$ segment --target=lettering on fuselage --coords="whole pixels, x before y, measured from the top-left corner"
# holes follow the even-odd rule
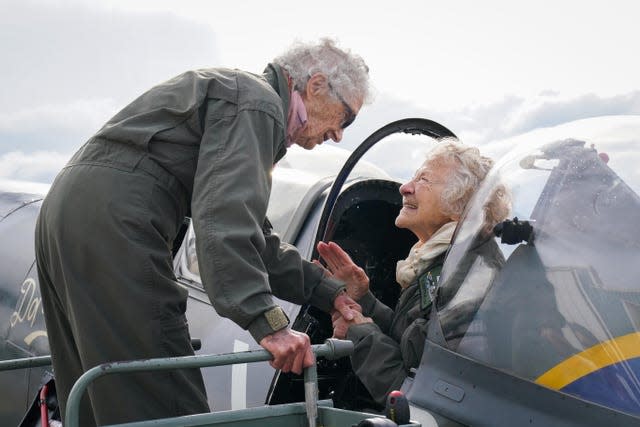
[[[39,314],[43,313],[41,299],[37,294],[37,287],[34,279],[28,277],[22,284],[20,291],[20,296],[17,302],[15,310],[11,316],[10,321],[11,327],[15,327],[16,324],[25,322],[29,323],[29,326],[33,327]]]
[[[41,298],[37,293],[37,286],[34,278],[27,278],[22,284],[20,290],[20,294],[14,311],[10,318],[11,329],[20,324],[25,324],[29,328],[33,328],[39,315],[43,313]],[[33,330],[27,334],[23,340],[29,347],[35,339],[39,337],[47,337],[46,330]]]

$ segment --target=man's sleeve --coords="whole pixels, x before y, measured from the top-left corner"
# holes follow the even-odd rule
[[[282,311],[273,301],[269,280],[261,255],[265,248],[265,238],[262,231],[262,222],[265,217],[271,186],[270,174],[273,164],[273,142],[284,138],[284,131],[281,124],[268,114],[258,110],[244,110],[227,117],[212,117],[219,109],[210,108],[206,116],[195,177],[192,204],[192,213],[201,279],[212,303],[219,314],[232,320],[245,329],[259,342],[263,337],[287,326],[288,320]]]
[[[355,325],[350,327],[346,338],[354,342],[354,352],[351,358],[352,368],[377,403],[384,406],[387,394],[394,390],[399,390],[408,373],[410,368],[418,366],[423,352],[427,321],[423,319],[417,319],[404,332],[400,343],[383,333],[376,324],[370,323]]]
[[[266,247],[262,254],[263,260],[267,269],[273,294],[279,298],[299,304],[309,303],[326,312],[330,312],[333,308],[333,302],[336,296],[344,289],[344,285],[339,281],[325,276],[323,269],[303,259],[295,247],[286,243],[281,242],[278,236],[271,233],[271,229],[265,229]]]

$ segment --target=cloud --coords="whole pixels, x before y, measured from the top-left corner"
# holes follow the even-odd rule
[[[31,109],[20,110],[10,113],[0,113],[0,153],[5,153],[17,150],[28,152],[45,150],[63,152],[73,152],[90,136],[106,122],[119,108],[113,99],[81,99],[65,104],[58,104],[38,105]]]
[[[39,104],[63,104],[90,97],[115,99],[117,103],[124,104],[144,90],[187,69],[209,66],[216,62],[217,52],[213,30],[207,25],[163,12],[138,13],[106,8],[99,3],[81,4],[77,2],[49,2],[24,0],[19,2],[5,2],[0,19],[0,50],[3,54],[3,64],[11,64],[0,69],[0,76],[4,84],[0,112],[11,112],[35,107]]]
[[[598,96],[594,94],[588,94],[577,96],[564,96],[558,91],[546,91],[530,98],[511,95],[491,104],[479,104],[452,110],[427,109],[421,108],[386,94],[380,94],[373,104],[365,107],[357,121],[345,133],[345,139],[339,146],[352,150],[365,140],[372,133],[389,122],[411,117],[421,117],[434,120],[454,132],[460,140],[468,144],[480,146],[487,154],[497,156],[506,152],[511,143],[495,143],[535,129],[545,128],[586,118],[615,115],[640,115],[640,90],[613,96]],[[414,135],[396,135],[387,138],[390,144],[381,141],[379,150],[372,149],[368,160],[382,167],[389,173],[400,178],[407,178],[407,173],[418,167],[432,143],[427,137],[422,137],[419,142]],[[421,151],[419,145],[424,147]]]
[[[166,12],[137,12],[113,8],[95,2],[82,4],[77,1],[25,1],[6,4],[0,17],[0,49],[3,53],[3,63],[12,65],[0,69],[0,79],[5,82],[0,103],[0,157],[3,161],[0,176],[21,180],[24,176],[39,177],[49,182],[66,159],[92,134],[117,111],[150,87],[187,69],[219,64],[215,35],[211,26]],[[425,108],[429,99],[420,100],[422,106],[384,91],[380,86],[377,100],[364,108],[355,123],[346,132],[340,147],[352,150],[376,130],[392,121],[409,117],[421,117],[434,120],[450,129],[464,142],[480,146],[540,127],[550,126],[582,118],[614,114],[640,114],[640,91],[604,96],[593,94],[568,96],[557,90],[540,91],[536,96],[506,95],[494,102],[456,107],[435,105]],[[402,169],[404,160],[393,158],[394,150],[381,150],[381,161],[394,164],[393,171]],[[28,157],[34,155],[34,161],[29,163]]]
[[[485,144],[482,149],[493,157],[500,157],[513,150],[516,144],[520,144],[520,151],[536,151],[531,148],[542,143],[549,143],[567,138],[585,141],[589,144],[595,143],[598,150],[610,151],[615,154],[610,166],[622,161],[627,164],[622,169],[633,171],[630,175],[640,176],[640,171],[637,167],[640,152],[634,151],[635,147],[632,142],[636,136],[640,115],[628,115],[602,116],[572,121],[555,126],[545,127],[539,127],[523,134],[519,134]],[[529,154],[531,153],[515,153],[516,156]],[[635,178],[630,181],[640,182]]]
[[[15,179],[40,179],[50,182],[59,169],[80,145],[117,111],[150,87],[189,69],[205,67],[217,63],[216,35],[208,25],[165,12],[138,12],[119,10],[97,2],[83,4],[78,1],[41,1],[25,0],[18,2],[4,2],[0,19],[0,50],[4,66],[0,70],[0,80],[3,84],[0,100],[0,176]]]
[[[525,132],[540,127],[548,127],[579,119],[607,115],[640,114],[640,91],[635,91],[626,94],[609,97],[603,97],[592,94],[587,94],[570,98],[564,98],[555,93],[546,93],[530,100],[523,100],[519,108],[514,111],[504,125],[504,133],[511,135]]]
[[[23,193],[37,195],[44,195],[48,192],[50,185],[45,183],[36,182],[32,182],[13,180],[8,180],[0,177],[0,192],[19,193]]]
[[[0,178],[4,178],[12,180],[30,181],[43,183],[50,182],[66,163],[69,160],[71,153],[63,154],[58,152],[40,151],[25,153],[21,151],[13,151],[0,156]]]
[[[555,91],[545,91],[532,98],[510,95],[490,104],[478,104],[450,110],[441,110],[436,107],[427,109],[416,107],[387,95],[382,95],[378,101],[363,111],[361,120],[370,123],[377,122],[381,126],[393,120],[409,117],[423,117],[437,121],[451,130],[463,141],[470,144],[481,145],[542,127],[547,127],[585,118],[610,115],[640,114],[640,90],[612,96],[599,96],[595,94],[585,94],[577,96],[565,96]],[[363,131],[370,126],[362,125],[354,135],[349,134],[349,145],[358,146],[352,139],[361,141],[369,135],[363,135]],[[375,128],[366,131],[374,132]]]
[[[377,102],[365,108],[355,124],[345,132],[345,140],[337,146],[350,150],[354,149],[376,130],[392,121],[409,117],[422,117],[435,120],[453,131],[465,143],[482,146],[536,129],[594,116],[621,114],[640,114],[640,91],[603,98],[592,94],[573,97],[563,97],[557,93],[544,93],[532,99],[510,96],[492,104],[471,106],[466,108],[448,111],[426,110],[388,96],[380,96]],[[19,163],[20,167],[7,167],[0,175],[11,179],[22,179],[26,176],[37,177],[50,182],[66,159],[111,116],[121,107],[112,99],[92,99],[57,105],[42,105],[32,109],[8,113],[0,113],[0,154],[22,153]],[[402,171],[415,169],[422,158],[414,137],[405,136],[401,153],[408,153],[406,158],[398,154],[395,148],[380,144],[380,148],[370,154],[368,160],[382,166],[392,175],[402,177]],[[30,165],[26,158],[34,152],[53,152],[49,168],[45,168],[46,155]],[[397,141],[404,139],[396,135],[392,138]]]
[[[595,94],[586,94],[575,96],[566,96],[554,91],[546,91],[534,97],[528,98],[517,96],[507,96],[501,101],[486,105],[477,105],[468,107],[455,111],[449,111],[440,113],[444,120],[448,121],[461,139],[471,144],[480,145],[530,131],[537,128],[548,127],[572,121],[586,118],[611,115],[640,114],[640,90],[612,96],[599,96]]]

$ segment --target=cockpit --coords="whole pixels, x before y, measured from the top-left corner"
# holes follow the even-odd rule
[[[601,134],[589,130],[583,139],[554,139],[553,135],[520,143],[497,164],[469,205],[465,218],[461,222],[443,269],[438,291],[437,316],[428,339],[466,358],[542,386],[625,413],[640,415],[640,185],[640,160],[638,132],[621,134],[601,130]],[[493,225],[490,213],[497,203],[509,210],[509,221]]]
[[[425,412],[436,415],[443,425],[616,425],[640,417],[640,231],[640,117],[627,116],[592,119],[543,130],[480,148],[499,160],[470,201],[454,235],[437,286],[422,361],[402,386],[416,415]],[[415,238],[392,224],[402,202],[397,187],[410,176],[369,166],[367,170],[355,168],[349,157],[336,179],[315,177],[306,184],[299,172],[284,170],[274,172],[274,197],[284,202],[269,208],[275,230],[309,259],[317,258],[314,249],[318,240],[334,240],[370,275],[373,294],[392,307],[400,290],[392,285],[396,261],[405,257]],[[337,407],[378,410],[352,372],[347,359],[339,362],[318,362],[320,398],[332,398]],[[419,151],[403,139],[402,169],[410,175],[424,159],[424,153],[444,135],[430,135],[431,125],[408,119],[402,128],[395,125],[375,137],[381,139],[399,130],[429,138]],[[290,314],[296,329],[307,332],[315,344],[332,335],[330,318],[311,307],[292,307]],[[271,404],[300,400],[304,386],[300,377],[280,373],[268,387],[267,402]],[[177,276],[189,285],[199,281],[191,229],[175,261]],[[393,140],[376,156],[389,166],[399,162]],[[496,412],[509,419],[508,423],[496,421]],[[263,389],[253,385],[257,398],[264,396]]]

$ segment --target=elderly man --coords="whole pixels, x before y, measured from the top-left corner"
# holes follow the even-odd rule
[[[37,266],[59,397],[63,411],[72,384],[83,372],[96,365],[111,361],[193,354],[185,315],[187,292],[176,281],[172,270],[171,247],[184,217],[191,214],[196,234],[202,281],[216,310],[246,329],[266,349],[274,354],[273,367],[297,373],[314,362],[307,335],[291,330],[285,313],[274,303],[272,295],[300,304],[308,302],[326,311],[337,310],[350,319],[355,303],[347,296],[341,283],[324,275],[322,269],[302,259],[294,248],[284,244],[272,233],[265,215],[271,187],[270,171],[292,143],[310,149],[328,139],[338,142],[369,96],[368,68],[360,57],[340,49],[328,38],[316,44],[299,44],[268,65],[262,76],[231,69],[206,69],[187,72],[149,90],[118,113],[77,152],[56,179],[44,201],[36,229]],[[201,373],[193,369],[160,374],[119,375],[98,380],[82,403],[81,425],[88,426],[209,411]]]

